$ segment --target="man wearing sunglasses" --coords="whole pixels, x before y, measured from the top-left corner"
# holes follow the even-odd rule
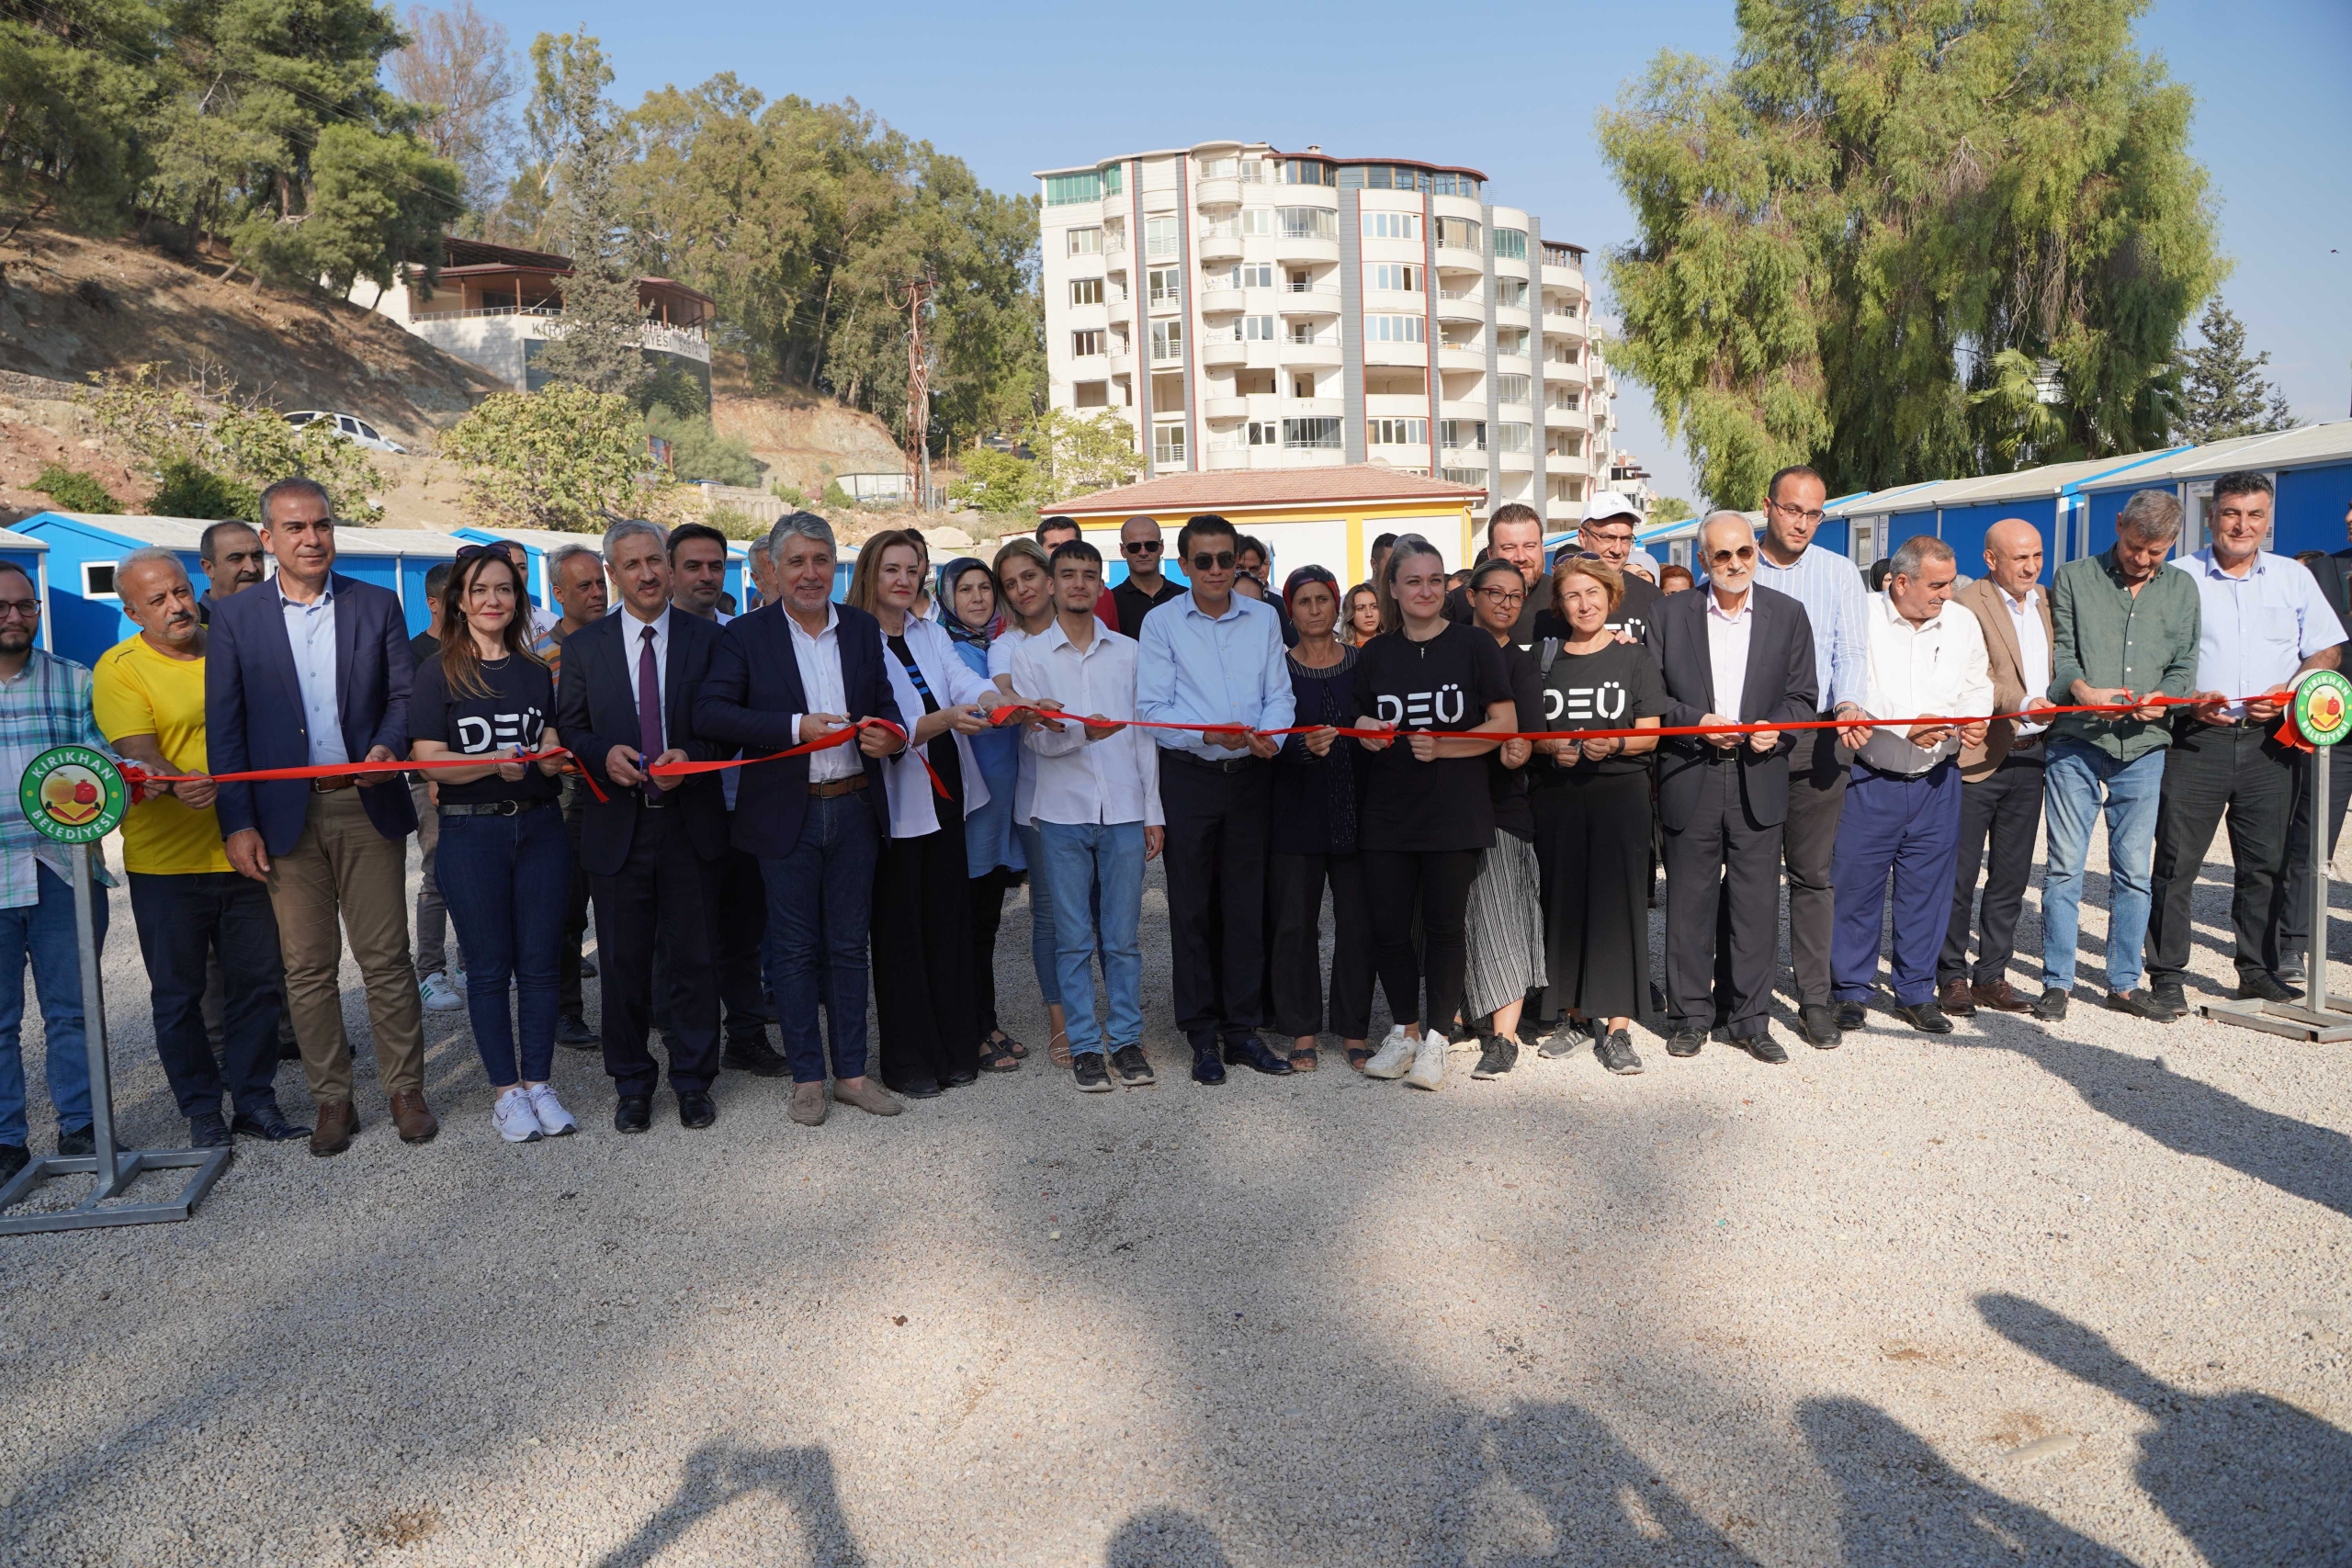
[[[1109,592],[1115,614],[1115,628],[1126,637],[1139,640],[1143,620],[1152,608],[1182,594],[1184,589],[1163,574],[1164,546],[1160,527],[1151,516],[1132,516],[1122,527],[1120,549],[1128,573],[1125,581]]]
[[[1149,613],[1143,623],[1136,674],[1136,716],[1148,722],[1182,725],[1237,725],[1251,733],[1205,733],[1186,728],[1150,729],[1159,752],[1176,1015],[1194,1051],[1193,1078],[1203,1084],[1222,1084],[1227,1063],[1278,1076],[1292,1071],[1288,1059],[1267,1049],[1256,1033],[1264,1021],[1264,881],[1271,838],[1272,761],[1281,743],[1261,732],[1289,728],[1295,707],[1279,623],[1272,604],[1235,594],[1238,536],[1221,515],[1191,518],[1178,539],[1191,591]]]

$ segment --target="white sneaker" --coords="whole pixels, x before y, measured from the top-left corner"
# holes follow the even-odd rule
[[[1409,1071],[1405,1074],[1405,1081],[1422,1089],[1436,1090],[1442,1087],[1445,1077],[1445,1060],[1448,1045],[1443,1035],[1433,1031],[1423,1032]]]
[[[1403,1075],[1415,1064],[1418,1041],[1406,1033],[1402,1027],[1394,1025],[1379,1050],[1366,1065],[1364,1070],[1368,1077],[1392,1080]]]
[[[532,1111],[542,1131],[549,1137],[559,1137],[572,1134],[578,1131],[578,1122],[560,1103],[551,1085],[542,1084],[526,1089]]]
[[[493,1107],[492,1122],[501,1137],[508,1142],[524,1143],[541,1140],[546,1134],[534,1110],[530,1096],[518,1086],[507,1089],[500,1094]]]
[[[459,991],[453,987],[447,976],[442,973],[435,973],[425,977],[419,985],[423,1004],[427,1010],[443,1011],[459,1010],[465,1007],[465,1000]]]

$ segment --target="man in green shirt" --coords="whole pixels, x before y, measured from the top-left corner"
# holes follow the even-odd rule
[[[2150,490],[2132,495],[2118,520],[2116,545],[2097,558],[2068,562],[2055,573],[2052,596],[2053,629],[2052,700],[2062,705],[2132,705],[2127,713],[2060,715],[2052,723],[2045,776],[2048,845],[2044,899],[2044,990],[2032,1013],[2046,1022],[2064,1018],[2075,976],[2082,885],[2091,823],[2104,810],[2108,829],[2110,886],[2107,1008],[2165,1022],[2178,1011],[2141,987],[2143,942],[2149,918],[2154,839],[2170,727],[2160,697],[2185,698],[2192,692],[2199,642],[2201,604],[2190,576],[2166,567],[2166,557],[2181,533],[2182,507],[2172,492]]]

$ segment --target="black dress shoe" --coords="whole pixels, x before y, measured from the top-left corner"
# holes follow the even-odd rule
[[[556,1043],[571,1049],[593,1050],[601,1048],[601,1035],[587,1025],[581,1013],[566,1013],[559,1017],[555,1036]]]
[[[1890,1010],[1917,1031],[1933,1034],[1947,1034],[1952,1032],[1954,1026],[1951,1019],[1934,1000],[1916,1005],[1895,1004]]]
[[[1259,1037],[1253,1033],[1234,1037],[1224,1043],[1222,1057],[1225,1065],[1249,1066],[1261,1074],[1272,1076],[1290,1076],[1295,1070],[1289,1061],[1269,1050]]]
[[[906,1099],[923,1100],[940,1097],[943,1092],[941,1085],[935,1080],[924,1079],[903,1082],[892,1082],[886,1079],[886,1087],[893,1093]]]
[[[2174,1007],[2154,993],[2145,990],[2109,992],[2104,1004],[2107,1009],[2154,1021],[2169,1023],[2180,1017],[2184,1009]]]
[[[217,1111],[198,1113],[189,1117],[189,1146],[193,1148],[212,1148],[228,1146],[232,1143],[229,1124]]]
[[[69,1132],[60,1131],[57,1141],[57,1154],[62,1156],[85,1156],[94,1155],[96,1146],[94,1130],[88,1126]]]
[[[240,1113],[232,1121],[230,1130],[236,1134],[272,1142],[288,1141],[310,1136],[311,1128],[292,1123],[274,1106],[254,1113]]]
[[[1826,1004],[1804,1004],[1799,1008],[1800,1030],[1806,1041],[1817,1049],[1835,1049],[1841,1045],[1844,1024],[1837,1010]]]
[[[1193,1055],[1192,1076],[1195,1082],[1207,1086],[1223,1085],[1227,1077],[1218,1043],[1212,1033],[1201,1033],[1190,1038]]]
[[[0,1145],[0,1184],[13,1178],[29,1163],[29,1150],[24,1145]]]
[[[2235,994],[2239,999],[2256,999],[2273,1002],[2285,1002],[2300,998],[2303,992],[2284,983],[2278,976],[2255,970],[2242,975]]]
[[[1841,1031],[1860,1031],[1867,1026],[1867,1007],[1860,1001],[1844,1001],[1837,1004],[1834,1016],[1837,1027]]]
[[[2066,990],[2056,987],[2047,987],[2031,1006],[2030,1013],[2037,1021],[2047,1022],[2062,1021],[2066,1018],[2070,998]]]
[[[623,1096],[618,1099],[614,1114],[614,1125],[616,1132],[624,1134],[640,1134],[649,1130],[650,1118],[650,1101],[648,1096]]]
[[[763,1034],[729,1042],[722,1055],[721,1066],[763,1077],[789,1076],[790,1066],[786,1059],[770,1044]]]
[[[1757,1062],[1771,1065],[1786,1065],[1790,1060],[1787,1051],[1767,1033],[1739,1039],[1735,1043],[1748,1052]]]
[[[707,1092],[681,1091],[678,1095],[678,1108],[681,1123],[685,1128],[696,1130],[707,1128],[715,1123],[718,1112],[712,1098]]]
[[[977,1066],[972,1065],[958,1065],[948,1071],[940,1080],[941,1088],[966,1087],[976,1082],[978,1077]]]
[[[282,1038],[279,1043],[278,1060],[282,1063],[301,1061],[301,1054],[299,1043],[289,1038]]]
[[[1707,1037],[1706,1031],[1693,1028],[1672,1030],[1668,1040],[1666,1048],[1669,1056],[1688,1058],[1698,1055]]]

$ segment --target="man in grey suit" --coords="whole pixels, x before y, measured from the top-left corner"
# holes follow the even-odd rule
[[[1784,1064],[1790,1058],[1769,1032],[1769,1008],[1777,943],[1781,838],[1790,793],[1790,757],[1798,737],[1782,728],[1751,734],[1668,738],[1660,746],[1658,800],[1665,832],[1668,899],[1666,974],[1670,1056],[1694,1056],[1704,1043],[1711,1022],[1760,1062]],[[1752,528],[1739,513],[1717,512],[1703,525],[1699,545],[1708,585],[1697,592],[1668,596],[1652,608],[1645,644],[1658,663],[1670,702],[1664,727],[1798,723],[1812,718],[1819,706],[1813,636],[1806,612],[1795,598],[1754,585],[1758,550]],[[1718,919],[1727,902],[1725,978],[1717,979]]]

